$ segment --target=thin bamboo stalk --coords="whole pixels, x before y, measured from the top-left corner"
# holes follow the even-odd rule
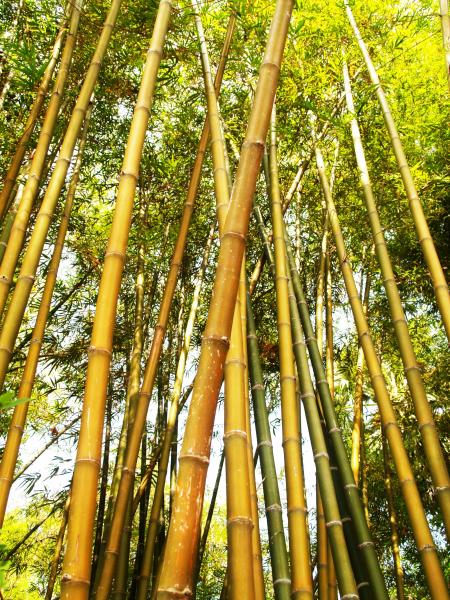
[[[388,593],[364,514],[357,487],[354,482],[350,464],[338,424],[332,399],[311,321],[305,296],[295,262],[288,236],[285,231],[286,246],[291,278],[300,317],[316,381],[327,429],[332,443],[336,461],[345,491],[349,509],[356,532],[358,545],[366,565],[370,584],[374,598],[388,600]],[[336,559],[334,565],[337,569]]]
[[[397,515],[395,510],[392,486],[392,476],[389,461],[389,452],[383,431],[381,432],[382,440],[383,459],[385,478],[385,487],[388,504],[390,525],[391,529],[391,542],[394,566],[394,570],[397,592],[397,600],[405,600],[404,579],[404,574],[401,561],[400,553]]]
[[[113,0],[104,24],[103,29],[71,117],[59,154],[58,158],[36,219],[35,225],[22,264],[8,311],[5,318],[0,336],[0,387],[3,385],[7,369],[33,284],[42,251],[44,246],[51,220],[59,198],[73,154],[76,142],[84,122],[101,66],[112,32],[120,5],[121,0]],[[3,298],[6,287],[10,285],[7,278],[0,290]],[[0,281],[3,281],[1,273]],[[6,259],[6,254],[3,263]]]
[[[282,209],[278,178],[275,114],[275,105],[274,105],[271,128],[269,161],[270,167],[270,191],[275,259],[275,274],[277,309],[277,319],[279,344],[280,381],[283,446],[285,465],[288,514],[288,523],[291,575],[291,597],[300,600],[313,597],[313,589],[310,562],[307,511],[305,503],[303,470],[301,460],[301,444],[299,428],[300,415],[297,402],[296,383],[288,294],[288,273],[286,263]]]
[[[440,9],[439,13],[441,18],[441,22],[443,38],[443,45],[445,56],[446,72],[448,81],[449,91],[450,89],[450,28],[449,5],[448,0],[440,0]]]
[[[65,534],[67,527],[68,514],[70,503],[70,493],[69,493],[65,504],[62,518],[55,545],[46,592],[44,600],[52,600],[53,596],[53,592],[57,577],[58,568],[61,556]]]
[[[358,294],[346,251],[334,203],[326,176],[324,163],[320,150],[316,145],[316,160],[320,179],[323,192],[326,198],[330,221],[343,276],[358,333],[359,340],[363,348],[368,369],[380,413],[383,427],[389,444],[400,482],[402,492],[411,523],[417,547],[421,557],[430,592],[432,598],[448,599],[448,592],[437,553],[426,517],[423,506],[409,461],[384,378],[382,374],[375,348],[372,341],[360,298]]]
[[[96,498],[106,393],[111,357],[114,325],[131,220],[134,198],[141,159],[163,47],[170,20],[172,5],[169,0],[161,0],[158,9],[132,121],[117,192],[116,203],[98,296],[90,348],[79,440],[73,478],[72,501],[68,525],[68,540],[63,569],[62,584],[62,599],[87,598],[90,584],[90,557],[92,546],[92,530],[95,516]],[[97,598],[102,598],[101,581],[97,593]],[[124,511],[130,495],[126,493]]]
[[[197,373],[179,461],[177,488],[167,540],[165,556],[157,593],[158,600],[178,599],[182,593],[188,597],[192,594],[192,581],[199,538],[201,512],[210,448],[211,435],[235,308],[242,260],[253,198],[277,84],[292,7],[291,0],[277,0],[276,6],[245,138],[236,175],[224,232],[222,236],[214,287],[205,331],[203,336],[199,366]],[[179,552],[179,548],[183,548],[183,557]],[[249,527],[246,520],[243,527]]]
[[[446,280],[442,268],[415,185],[391,111],[390,107],[376,70],[364,41],[358,28],[348,1],[344,0],[347,16],[365,61],[371,81],[375,89],[385,122],[408,200],[409,206],[413,219],[417,235],[432,281],[438,308],[440,312],[448,339],[450,344],[450,296]]]
[[[56,280],[68,227],[69,220],[80,175],[81,164],[87,137],[87,128],[91,111],[90,107],[86,116],[86,121],[80,139],[78,153],[71,181],[69,187],[60,226],[48,270],[41,301],[35,323],[18,393],[18,398],[30,399],[33,388],[45,330]],[[15,407],[8,433],[4,451],[0,465],[0,527],[3,522],[16,464],[28,412],[29,404],[28,401]]]
[[[189,225],[200,180],[204,154],[209,136],[209,127],[205,122],[197,153],[184,207],[179,231],[161,303],[157,325],[147,361],[140,393],[132,432],[129,437],[123,472],[120,483],[113,514],[110,538],[108,544],[111,554],[109,572],[105,574],[105,582],[110,580],[114,571],[114,557],[122,532],[125,506],[134,477],[140,444],[145,425],[148,408],[156,374],[178,275],[185,247]],[[217,92],[220,87],[230,44],[235,24],[235,14],[230,19],[223,50],[216,77],[216,86]],[[106,583],[106,588],[111,584]]]
[[[23,244],[34,202],[36,198],[44,169],[49,148],[53,135],[65,87],[71,64],[77,36],[83,0],[76,0],[73,5],[69,28],[58,72],[35,149],[21,200],[17,209],[7,247],[0,266],[0,316],[2,316],[17,263]],[[6,206],[17,176],[15,163],[13,163],[6,177],[5,184],[0,197],[0,203]],[[74,146],[84,119],[84,114],[73,139]],[[90,100],[91,92],[86,97],[86,103]],[[62,184],[57,193],[59,194],[62,188]]]
[[[215,223],[210,229],[201,264],[196,278],[191,306],[186,325],[181,353],[179,357],[173,391],[171,396],[170,405],[164,436],[158,470],[158,476],[153,499],[141,571],[139,577],[136,600],[145,600],[150,579],[160,516],[169,459],[172,441],[179,410],[179,403],[189,349],[200,298],[200,293],[214,235]]]
[[[442,512],[448,541],[450,539],[450,481],[445,460],[434,421],[432,411],[428,401],[425,388],[414,350],[401,300],[379,217],[369,175],[359,128],[355,113],[350,81],[347,66],[344,61],[344,79],[348,110],[352,117],[351,126],[356,158],[377,256],[390,309],[391,317],[398,343],[405,374],[416,414],[426,459],[432,479],[438,501]]]
[[[23,132],[16,145],[16,149],[6,175],[2,191],[0,194],[0,222],[3,218],[7,208],[9,199],[11,195],[31,137],[44,103],[58,59],[67,27],[67,15],[64,15],[52,50],[50,60],[45,70],[40,83]]]

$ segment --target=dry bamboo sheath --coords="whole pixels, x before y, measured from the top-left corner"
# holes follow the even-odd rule
[[[53,214],[62,190],[78,136],[82,127],[89,104],[108,45],[120,6],[122,0],[113,0],[102,30],[98,43],[82,86],[65,135],[58,158],[37,216],[34,228],[26,251],[24,255],[20,271],[8,310],[4,320],[0,338],[0,387],[3,386],[7,369],[33,284],[34,280]],[[3,276],[0,272],[0,281]],[[5,254],[3,262],[7,259]]]
[[[86,141],[87,131],[91,109],[88,109],[85,123],[80,140],[77,158],[68,191],[61,223],[58,233],[49,267],[40,305],[32,335],[29,349],[18,393],[18,398],[31,398],[38,362],[54,289],[67,231],[69,219],[80,174],[81,162]],[[0,466],[0,528],[3,523],[6,508],[27,415],[29,402],[15,406]]]
[[[108,377],[111,359],[112,342],[118,298],[131,220],[135,192],[138,179],[139,169],[164,42],[169,23],[172,5],[166,0],[162,0],[159,6],[132,121],[117,192],[116,203],[98,295],[89,355],[86,383],[79,439],[72,486],[72,501],[69,513],[67,547],[63,565],[61,597],[65,600],[87,598],[89,593],[93,528],[95,518],[97,489],[101,451],[101,445]]]
[[[347,67],[344,62],[344,79],[348,110],[352,117],[351,126],[356,158],[370,223],[374,243],[390,308],[391,316],[398,343],[406,377],[418,422],[426,459],[429,467],[438,501],[443,515],[447,536],[450,541],[450,482],[445,461],[420,371],[415,355],[390,258],[388,252],[373,193],[358,124],[355,113],[350,81]]]
[[[65,87],[71,64],[77,36],[83,0],[77,0],[73,5],[69,27],[57,75],[28,173],[22,196],[15,215],[6,249],[4,253],[0,267],[0,318],[3,313],[20,253],[23,245],[31,212],[39,189],[39,185],[43,175],[49,147],[52,140]],[[7,180],[1,195],[5,194],[6,203],[10,194],[7,189],[8,182],[13,180],[13,172],[7,174]],[[75,134],[75,140],[81,127],[81,123]],[[88,102],[91,94],[89,92],[86,96]]]
[[[450,298],[449,291],[439,258],[435,248],[434,244],[414,182],[390,108],[389,104],[367,48],[358,28],[349,4],[348,0],[344,0],[347,16],[365,61],[371,81],[375,89],[389,134],[391,142],[408,200],[418,239],[422,249],[431,277],[438,307],[441,314],[447,337],[450,344]]]
[[[145,369],[144,376],[139,397],[133,428],[130,434],[125,457],[125,462],[113,514],[110,537],[107,545],[105,562],[109,561],[108,572],[105,571],[104,590],[110,587],[114,571],[115,558],[122,533],[125,507],[129,492],[133,485],[134,475],[149,404],[157,371],[161,351],[177,281],[178,274],[184,252],[188,230],[200,181],[203,160],[209,136],[209,123],[205,121],[190,181],[178,235],[162,299],[157,323]],[[222,79],[226,60],[235,24],[235,15],[230,18],[223,50],[216,77],[216,91],[218,92]]]
[[[261,69],[248,127],[242,151],[221,243],[213,293],[206,327],[202,342],[201,354],[181,451],[176,495],[174,499],[163,565],[157,593],[158,600],[178,599],[182,594],[191,595],[196,552],[198,544],[206,472],[209,461],[210,443],[219,389],[221,384],[239,283],[240,271],[253,197],[273,102],[293,3],[288,0],[278,0]],[[181,546],[184,550],[182,558],[178,550]]]
[[[409,462],[384,378],[370,333],[348,259],[333,199],[330,190],[320,149],[316,145],[316,160],[322,189],[326,199],[331,228],[335,239],[337,253],[355,322],[360,342],[363,348],[367,365],[378,406],[384,431],[389,444],[416,542],[421,558],[432,600],[443,600],[449,597],[447,588],[423,506]]]

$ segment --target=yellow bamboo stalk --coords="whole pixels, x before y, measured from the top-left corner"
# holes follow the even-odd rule
[[[354,280],[352,270],[349,263],[333,199],[331,195],[321,151],[316,144],[316,160],[322,189],[326,199],[330,222],[336,245],[337,252],[359,339],[362,346],[380,414],[382,425],[389,444],[416,542],[421,558],[432,599],[445,599],[449,597],[441,567],[422,503],[405,448],[386,384],[371,336]]]
[[[66,83],[70,68],[78,30],[83,0],[76,0],[73,5],[69,28],[58,72],[30,166],[23,194],[17,209],[7,247],[0,266],[0,318],[3,313],[20,252],[21,252],[32,208],[37,195],[45,164],[48,150],[52,139]],[[16,167],[13,163],[7,177],[4,188],[2,191],[0,203],[5,202],[6,207],[17,175],[13,176]],[[75,142],[82,125],[82,121],[75,135]],[[88,103],[91,92],[85,96]]]
[[[122,0],[113,0],[107,16],[95,51],[70,120],[55,167],[39,210],[27,250],[25,253],[20,271],[0,336],[0,387],[3,385],[7,369],[32,287],[53,214],[59,198],[73,154],[77,138],[81,130],[106,50],[108,46],[119,9]],[[0,272],[0,294],[2,298],[8,286],[6,282],[3,286],[3,273]],[[6,254],[3,263],[6,259]]]
[[[448,286],[442,268],[415,185],[389,105],[376,70],[364,41],[360,33],[349,4],[348,0],[344,0],[347,16],[365,61],[371,81],[375,89],[389,135],[409,204],[417,235],[432,281],[437,303],[448,339],[450,344],[450,298]]]
[[[145,369],[139,397],[132,431],[129,436],[126,454],[112,519],[111,528],[108,544],[109,559],[108,572],[105,571],[105,587],[109,587],[114,571],[114,564],[122,533],[125,515],[126,505],[133,482],[141,440],[145,427],[148,408],[157,370],[177,281],[178,274],[184,252],[188,230],[200,181],[203,160],[209,136],[209,126],[207,118],[204,125],[189,185],[178,235],[170,266],[162,299],[155,331]],[[217,91],[220,87],[230,44],[235,24],[235,15],[231,16],[229,23],[223,50],[220,60],[215,83]]]
[[[61,597],[65,600],[87,598],[89,592],[93,527],[95,516],[97,489],[100,462],[104,411],[111,356],[114,326],[121,281],[131,221],[134,197],[139,173],[139,169],[163,47],[170,20],[172,5],[169,0],[161,0],[159,5],[133,116],[117,192],[116,203],[98,296],[90,348],[79,440],[73,478],[71,508],[69,513],[67,546],[63,568]],[[100,583],[96,598],[102,598]],[[124,499],[128,503],[129,493]]]
[[[40,353],[58,271],[68,227],[69,219],[79,179],[82,158],[86,142],[87,130],[91,109],[89,108],[86,117],[86,121],[80,139],[78,153],[64,208],[60,226],[55,243],[52,257],[50,262],[39,308],[17,396],[21,398],[30,398],[33,390]],[[10,426],[0,466],[0,528],[3,524],[9,495],[11,487],[29,407],[29,401],[15,407]]]
[[[158,468],[158,475],[153,498],[145,547],[141,570],[139,577],[137,593],[137,600],[145,600],[147,596],[147,591],[152,571],[154,552],[164,494],[164,490],[172,441],[179,410],[179,403],[189,349],[200,297],[200,293],[204,275],[207,265],[215,228],[215,223],[210,230],[201,264],[196,278],[192,301],[186,325],[181,352],[179,357],[174,385],[171,398]]]
[[[7,172],[4,182],[3,188],[0,194],[0,221],[2,220],[8,207],[9,199],[11,195],[31,137],[48,91],[58,59],[67,27],[67,21],[68,15],[64,15],[62,23],[60,26],[51,54],[50,60],[45,70],[38,89],[29,115],[25,125],[24,130],[16,145],[16,149]],[[75,6],[75,12],[80,10]]]
[[[299,428],[299,407],[297,402],[296,383],[289,305],[288,276],[283,225],[283,217],[278,177],[275,114],[274,105],[270,141],[270,164],[271,202],[275,259],[275,272],[277,307],[277,319],[279,342],[280,384],[283,443],[287,497],[289,544],[291,571],[291,597],[296,600],[311,599],[313,595],[313,589],[309,551],[308,527],[304,491],[304,479],[301,458],[301,442]]]
[[[355,151],[361,181],[377,256],[390,309],[391,317],[398,343],[403,366],[419,427],[425,455],[438,501],[441,509],[448,540],[450,540],[450,481],[445,460],[434,421],[433,414],[427,397],[425,388],[414,350],[388,250],[386,244],[372,188],[353,102],[350,80],[347,66],[344,61],[344,79],[348,110],[352,117],[351,125]]]
[[[445,56],[446,71],[449,89],[450,91],[450,28],[449,5],[448,0],[440,0],[440,9],[439,13],[441,18],[441,22],[443,38],[443,45]]]
[[[177,485],[167,539],[165,556],[157,593],[158,600],[176,599],[183,595],[191,595],[199,537],[202,506],[207,468],[209,461],[210,443],[218,395],[222,380],[224,364],[228,348],[239,283],[240,271],[253,198],[282,59],[292,7],[291,0],[277,0],[274,14],[247,130],[242,150],[220,248],[214,288],[205,331],[203,336],[199,366],[196,377],[179,462]]]

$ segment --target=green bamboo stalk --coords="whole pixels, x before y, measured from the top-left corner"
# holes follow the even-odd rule
[[[447,337],[450,344],[450,298],[448,286],[442,268],[415,185],[389,105],[378,75],[365,43],[358,28],[348,1],[344,0],[344,4],[347,16],[365,61],[368,72],[378,98],[397,163],[404,186],[419,242],[432,280],[438,308],[441,314]]]
[[[359,297],[346,251],[332,195],[330,191],[323,160],[320,150],[316,145],[316,159],[321,185],[327,204],[331,227],[333,234],[344,280],[360,342],[363,348],[368,370],[370,375],[383,426],[388,440],[400,482],[402,492],[411,523],[417,547],[419,551],[432,598],[448,599],[448,592],[437,553],[420,496],[409,461],[384,378],[382,374],[377,354],[371,338],[361,301]],[[353,489],[357,490],[352,475]]]
[[[348,112],[352,115],[351,128],[356,158],[377,256],[390,309],[391,317],[398,343],[405,374],[416,414],[426,459],[431,475],[434,488],[442,513],[448,541],[450,538],[450,481],[445,460],[434,421],[432,412],[414,350],[394,273],[385,240],[375,200],[369,175],[353,100],[350,80],[347,66],[344,60],[343,70]]]
[[[265,399],[263,373],[259,353],[255,322],[250,302],[250,294],[247,298],[248,349],[250,380],[257,441],[257,450],[260,460],[269,539],[269,546],[275,600],[289,600],[291,583],[288,556],[284,531],[281,502],[279,493],[278,482],[274,458],[269,420]]]
[[[440,0],[440,8],[439,12],[441,19],[441,23],[443,38],[443,47],[445,55],[445,59],[446,71],[449,89],[450,91],[450,28],[449,5],[448,0]]]

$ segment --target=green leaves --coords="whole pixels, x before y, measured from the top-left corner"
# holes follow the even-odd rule
[[[6,410],[29,401],[29,398],[19,398],[21,399],[15,397],[15,393],[11,390],[0,395],[0,410]]]

